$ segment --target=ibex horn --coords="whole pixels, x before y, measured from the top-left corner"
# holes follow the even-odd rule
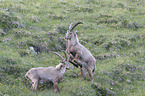
[[[72,28],[68,29],[70,30],[70,32],[79,24],[84,24],[81,22],[77,22],[79,23],[74,24]],[[70,27],[72,24],[71,22]]]
[[[64,52],[66,61],[68,60],[68,56],[66,52],[67,51],[61,50]]]
[[[59,53],[52,51],[54,53],[60,57],[64,62],[66,60],[62,57],[64,56],[61,56]]]
[[[71,30],[73,22],[72,22],[69,27],[69,30]]]

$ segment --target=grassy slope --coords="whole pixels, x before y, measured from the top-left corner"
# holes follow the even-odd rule
[[[82,1],[74,0],[8,0],[0,0],[0,11],[1,15],[0,22],[0,65],[1,63],[0,72],[0,94],[4,95],[5,94],[12,96],[20,96],[27,95],[32,96],[36,94],[30,90],[30,87],[24,78],[25,73],[32,67],[45,66],[54,66],[58,64],[60,60],[58,57],[51,53],[46,52],[46,49],[53,50],[57,50],[53,48],[55,42],[59,46],[63,46],[55,39],[58,37],[64,37],[63,33],[71,22],[75,22],[82,21],[84,24],[77,27],[79,39],[84,46],[89,49],[97,61],[97,69],[94,75],[95,79],[93,84],[90,84],[88,80],[82,81],[81,76],[76,76],[81,71],[76,68],[67,70],[63,80],[59,85],[62,94],[57,94],[58,96],[61,95],[66,96],[70,95],[89,96],[102,95],[104,96],[110,93],[111,94],[115,94],[121,96],[142,96],[145,94],[143,91],[145,90],[144,86],[145,76],[145,64],[145,45],[145,32],[144,24],[145,18],[144,19],[145,11],[144,0],[122,0],[118,1],[114,0],[86,0]],[[48,89],[43,86],[39,86],[39,90],[37,94],[40,96],[48,95],[54,95],[52,86]],[[39,54],[35,54],[30,50],[29,46],[38,47]],[[53,43],[50,38],[51,34],[54,39]],[[61,42],[66,42],[63,38]],[[57,30],[60,28],[61,30]]]

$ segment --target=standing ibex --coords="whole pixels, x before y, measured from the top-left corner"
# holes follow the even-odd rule
[[[79,64],[81,71],[81,72],[83,79],[87,79],[86,78],[85,70],[86,68],[91,78],[91,82],[93,82],[94,76],[93,78],[93,74],[96,68],[96,61],[94,57],[92,55],[89,50],[88,50],[81,44],[80,44],[75,30],[74,32],[73,30],[78,24],[82,24],[82,22],[79,22],[77,23],[72,26],[73,23],[70,24],[69,29],[68,31],[67,29],[66,38],[68,41],[67,49],[66,50],[69,55],[69,61],[75,65],[76,66],[78,66]],[[72,59],[74,60],[71,60]]]
[[[52,52],[58,55],[62,60],[62,63],[59,64],[55,67],[44,67],[32,68],[26,73],[25,78],[32,81],[29,82],[33,85],[32,86],[31,89],[36,91],[38,85],[38,81],[41,80],[49,82],[52,82],[53,84],[55,94],[58,90],[59,93],[58,83],[62,80],[63,76],[64,72],[65,74],[66,67],[68,64],[68,60],[66,52],[65,53],[66,59],[63,58],[59,53],[55,52]]]

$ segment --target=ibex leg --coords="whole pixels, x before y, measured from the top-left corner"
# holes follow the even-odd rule
[[[91,61],[89,61],[86,67],[87,70],[91,79],[91,83],[93,83],[94,76],[93,75],[93,74],[95,70],[94,66],[92,66],[93,62]]]
[[[79,65],[81,70],[81,74],[83,78],[84,81],[86,78],[85,67],[86,69],[87,63],[77,59],[75,59],[75,62]]]
[[[91,69],[87,68],[87,70],[89,74],[90,78],[91,76],[91,81],[89,82],[93,83],[93,78],[94,80],[93,74]]]
[[[54,93],[60,92],[59,88],[58,87],[58,82],[54,82],[53,86],[54,88]]]
[[[37,89],[38,83],[38,79],[33,79],[32,81],[33,83],[31,89],[36,91]]]
[[[78,67],[78,64],[75,62],[71,60],[75,58],[74,57],[71,53],[69,56],[69,62],[71,63],[76,67]]]
[[[86,79],[86,75],[85,70],[84,68],[80,68],[81,70],[81,74],[83,78],[84,81]]]
[[[87,64],[87,63],[78,59],[75,59],[74,62],[78,64],[81,68],[86,66]]]
[[[76,67],[78,67],[78,64],[72,61],[68,61],[71,63]]]

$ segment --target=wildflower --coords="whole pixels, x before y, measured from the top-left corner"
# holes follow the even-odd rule
[[[132,22],[131,20],[130,22]]]
[[[123,11],[125,12],[125,8]]]
[[[40,4],[41,3],[37,3],[36,7],[37,5],[37,8]]]
[[[27,90],[26,86],[25,89],[26,90]]]
[[[137,22],[137,20],[134,21]]]
[[[59,14],[56,16],[59,17],[61,15]]]

